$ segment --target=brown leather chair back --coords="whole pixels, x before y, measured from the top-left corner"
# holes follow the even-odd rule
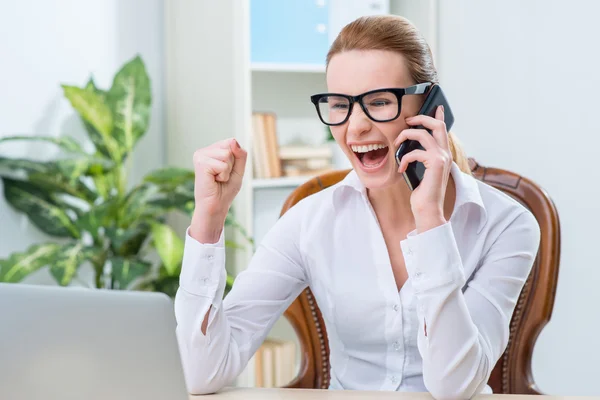
[[[508,194],[520,202],[531,211],[538,221],[541,231],[541,243],[533,268],[520,296],[510,324],[510,336],[508,346],[496,365],[490,377],[489,384],[495,393],[512,394],[541,394],[532,377],[531,364],[534,345],[540,332],[550,319],[554,303],[559,269],[560,247],[560,228],[557,210],[547,193],[535,183],[522,176],[506,170],[481,166],[471,158],[469,162],[473,174],[476,178]],[[299,338],[302,357],[298,376],[285,387],[326,389],[329,385],[329,349],[326,328],[319,308],[309,288],[306,288],[284,313]],[[287,199],[281,211],[281,215],[302,199],[342,180],[350,170],[329,172],[308,181],[293,191]]]

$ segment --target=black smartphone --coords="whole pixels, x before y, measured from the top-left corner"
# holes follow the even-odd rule
[[[441,88],[438,84],[434,84],[430,90],[418,114],[428,115],[434,117],[438,106],[443,105],[444,109],[444,118],[448,132],[454,121],[454,116],[446,98]],[[409,164],[406,170],[403,174],[405,180],[410,189],[414,190],[418,187],[424,176],[425,170],[423,163],[416,161]],[[396,152],[395,156],[398,167],[403,156],[414,150],[419,149],[424,150],[418,141],[410,140],[402,142]],[[425,129],[422,125],[411,127],[414,129]],[[430,130],[426,129],[430,134]]]

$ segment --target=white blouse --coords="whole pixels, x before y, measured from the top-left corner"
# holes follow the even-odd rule
[[[175,302],[177,333],[188,390],[193,393],[212,393],[230,384],[242,371],[279,317],[306,286],[310,287],[324,318],[330,345],[331,389],[410,391],[428,391],[436,398],[462,399],[491,391],[487,384],[491,371],[508,344],[510,319],[538,250],[540,231],[534,216],[514,199],[464,173],[454,163],[451,171],[456,187],[455,207],[449,223],[419,234],[413,231],[400,244],[409,278],[398,293],[384,239],[363,185],[352,170],[343,181],[302,200],[284,214],[263,239],[246,270],[237,276],[232,291],[222,300],[226,277],[224,236],[215,244],[201,244],[187,235],[180,283]],[[201,331],[201,323],[212,304],[206,336]]]

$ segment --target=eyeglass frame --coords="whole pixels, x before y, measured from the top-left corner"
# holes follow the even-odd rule
[[[354,105],[357,102],[367,117],[373,121],[378,122],[389,122],[398,118],[401,113],[401,104],[403,96],[408,95],[426,94],[429,88],[435,84],[431,82],[424,82],[404,88],[384,88],[376,89],[354,96],[338,93],[319,93],[310,96],[310,100],[314,105],[320,120],[324,124],[330,126],[338,126],[347,122],[353,111]],[[397,113],[393,118],[381,120],[375,119],[370,115],[362,101],[364,97],[377,92],[386,92],[393,93],[396,97],[398,101],[398,109]],[[349,109],[345,119],[338,123],[327,123],[323,118],[319,106],[319,100],[327,96],[335,96],[344,98],[349,101]]]

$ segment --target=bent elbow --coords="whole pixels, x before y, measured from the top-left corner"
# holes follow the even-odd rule
[[[199,345],[190,340],[185,340],[186,336],[180,333],[179,337],[180,359],[187,390],[192,395],[214,394],[225,387],[235,380],[240,369],[241,362],[239,357],[231,357],[230,353],[232,349],[229,343],[213,343],[212,347],[205,343]]]
[[[482,392],[483,387],[485,387],[486,382],[484,381],[479,382],[475,381],[466,387],[462,388],[460,386],[450,382],[446,383],[441,381],[434,384],[426,384],[427,389],[433,398],[437,400],[463,400],[470,399]]]
[[[188,383],[186,379],[187,386],[187,390],[190,395],[206,395],[213,394],[217,393],[220,389],[222,389],[221,385],[210,384],[211,382],[192,380]]]
[[[196,361],[183,363],[183,370],[187,391],[192,395],[200,395],[213,394],[224,388],[229,383],[223,375],[217,374],[211,371],[207,370],[205,363],[200,359]]]
[[[483,359],[479,366],[474,366],[470,373],[458,373],[458,371],[451,373],[444,373],[441,371],[428,371],[423,375],[425,386],[435,400],[461,400],[470,399],[484,391],[491,371],[489,371],[487,359]]]

